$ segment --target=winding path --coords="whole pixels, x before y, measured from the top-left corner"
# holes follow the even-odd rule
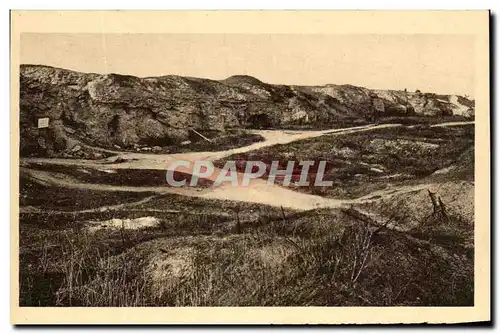
[[[253,179],[248,186],[236,186],[226,183],[208,188],[178,187],[168,187],[164,186],[148,187],[119,186],[99,184],[80,183],[69,177],[56,177],[50,172],[21,167],[21,172],[37,182],[46,183],[68,188],[109,191],[154,192],[160,194],[166,194],[170,193],[199,198],[230,200],[284,207],[299,210],[307,210],[328,207],[332,208],[368,202],[404,193],[412,192],[430,188],[433,184],[423,184],[386,189],[373,192],[365,196],[355,199],[333,199],[299,192],[277,185],[269,184],[263,179]],[[284,144],[296,141],[325,135],[354,133],[384,128],[401,127],[401,124],[381,124],[330,130],[318,131],[255,130],[251,131],[263,136],[265,140],[248,146],[217,152],[196,152],[180,154],[153,154],[106,151],[115,153],[125,161],[120,163],[112,162],[117,157],[107,158],[99,161],[89,160],[36,158],[22,158],[20,163],[36,163],[87,167],[99,169],[149,169],[166,170],[171,163],[177,160],[183,160],[193,162],[203,160],[214,161],[238,153],[243,153],[278,144]],[[456,126],[474,124],[474,122],[453,122],[433,125],[437,126]],[[214,177],[221,171],[217,169]],[[239,173],[240,178],[244,175]]]

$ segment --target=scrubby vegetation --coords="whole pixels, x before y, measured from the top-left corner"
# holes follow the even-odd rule
[[[43,164],[30,164],[29,169],[38,170],[61,174],[74,180],[80,183],[91,183],[109,185],[147,187],[165,187],[170,186],[166,180],[166,170],[156,169],[130,169],[126,168],[109,170],[105,169],[86,168],[71,166]],[[192,178],[191,174],[175,171],[174,170],[173,175],[174,180],[179,181],[185,180],[188,185]],[[207,179],[200,178],[195,187],[209,187],[213,182]]]
[[[243,130],[231,130],[227,132],[229,134],[213,136],[210,142],[199,138],[197,140],[185,145],[170,145],[162,147],[162,150],[156,153],[179,153],[213,151],[227,150],[241,147],[249,145],[253,143],[263,141],[263,137],[257,134],[250,133]]]
[[[20,302],[23,306],[186,306],[316,306],[473,305],[473,251],[465,246],[464,239],[470,239],[473,232],[453,217],[429,216],[419,227],[404,233],[393,229],[383,222],[377,222],[352,213],[354,209],[318,210],[301,213],[262,207],[257,211],[240,203],[213,201],[202,203],[218,209],[217,215],[191,208],[183,210],[181,214],[155,212],[160,221],[157,226],[138,229],[110,228],[94,231],[86,228],[88,221],[122,217],[132,218],[151,214],[147,208],[159,207],[158,202],[142,205],[140,211],[122,210],[89,214],[45,215],[35,214],[21,215],[20,276],[21,289]],[[171,209],[167,204],[182,198],[160,197],[163,209]]]
[[[458,115],[446,116],[414,116],[393,116],[381,117],[376,120],[377,123],[382,124],[388,124],[392,123],[406,125],[414,125],[418,124],[423,125],[429,125],[442,123],[449,122],[458,122],[471,121],[471,118],[466,117]]]
[[[470,306],[474,304],[474,126],[446,127],[397,127],[321,137],[266,148],[225,159],[273,161],[303,160],[328,161],[326,179],[335,181],[333,187],[303,187],[298,190],[323,196],[358,197],[384,187],[432,183],[435,190],[423,189],[372,198],[368,201],[333,208],[301,211],[248,203],[142,192],[67,189],[51,185],[22,172],[20,180],[19,270],[20,306]],[[140,186],[163,184],[164,170],[112,170],[77,167],[24,163],[22,168],[81,183]]]
[[[267,129],[273,129],[296,130],[314,130],[337,129],[345,128],[354,127],[360,126],[377,123],[363,118],[350,116],[345,116],[341,117],[336,117],[335,121],[329,122],[322,122],[319,120],[316,122],[310,122],[306,123],[299,121],[295,122],[298,124],[279,125],[271,126],[267,127]]]
[[[19,200],[20,206],[34,206],[52,210],[82,210],[102,206],[115,204],[121,201],[128,202],[141,200],[153,194],[144,192],[144,193],[119,192],[105,192],[93,191],[82,189],[68,189],[41,184],[33,181],[26,177],[21,175],[19,182],[20,188],[20,193]]]
[[[355,198],[386,187],[389,183],[396,184],[419,182],[442,168],[449,167],[463,154],[474,146],[474,125],[455,127],[431,127],[427,125],[417,125],[413,127],[402,127],[384,128],[351,134],[329,135],[286,144],[267,147],[247,153],[232,155],[214,164],[221,168],[227,160],[236,160],[239,171],[245,171],[246,161],[258,160],[267,163],[269,172],[271,161],[280,161],[280,169],[286,169],[287,161],[295,161],[297,168],[293,173],[298,177],[301,172],[298,161],[315,161],[315,166],[311,167],[309,178],[311,187],[296,187],[298,191],[317,193],[324,196]],[[313,186],[319,161],[326,161],[326,171],[324,180],[333,181],[333,186],[324,188]],[[267,179],[268,172],[262,176]],[[472,173],[465,173],[464,177]]]

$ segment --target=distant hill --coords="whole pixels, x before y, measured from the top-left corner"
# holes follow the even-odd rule
[[[118,146],[129,147],[135,144],[162,145],[176,143],[193,138],[193,130],[205,133],[222,133],[229,129],[248,128],[284,127],[303,124],[313,127],[327,127],[350,122],[371,120],[388,115],[445,115],[454,114],[474,116],[474,102],[465,97],[396,91],[371,90],[350,85],[294,86],[268,84],[250,76],[236,75],[220,81],[171,75],[156,77],[140,78],[128,75],[83,73],[40,65],[20,65],[20,112],[21,154],[35,154],[42,151],[46,156],[69,147],[72,137],[89,144],[104,147]],[[51,121],[48,129],[38,129],[37,122],[41,117],[48,117]]]

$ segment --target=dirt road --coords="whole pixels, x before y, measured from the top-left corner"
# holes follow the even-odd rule
[[[81,183],[69,178],[54,177],[53,173],[21,167],[21,172],[38,182],[52,184],[68,188],[86,189],[108,191],[153,192],[161,194],[172,193],[187,196],[211,199],[220,199],[287,207],[292,209],[303,210],[330,207],[338,207],[369,202],[378,199],[429,188],[431,184],[423,184],[411,186],[404,186],[376,191],[368,195],[355,199],[335,199],[302,193],[277,185],[269,184],[263,179],[253,179],[249,186],[234,186],[228,183],[208,188],[178,187],[139,187]],[[266,140],[244,147],[216,152],[197,152],[181,154],[151,154],[114,152],[126,162],[115,163],[109,158],[99,161],[67,159],[22,158],[20,162],[80,166],[102,169],[161,169],[166,170],[173,161],[180,160],[190,161],[207,160],[214,161],[234,154],[247,152],[265,147],[331,134],[341,134],[352,133],[390,127],[401,127],[401,124],[382,124],[340,129],[317,131],[254,130],[253,132],[262,135]],[[434,125],[438,126],[455,126],[473,124],[473,122],[455,122]],[[243,176],[240,172],[239,177]]]
[[[300,140],[317,137],[329,134],[342,134],[359,132],[390,127],[399,127],[402,125],[396,124],[385,124],[381,125],[368,125],[364,126],[347,128],[318,131],[299,131],[277,130],[252,130],[251,132],[264,136],[265,140],[244,147],[215,152],[196,152],[172,154],[158,154],[127,152],[123,152],[110,150],[105,151],[116,154],[116,156],[100,160],[69,159],[53,158],[22,158],[21,162],[63,165],[85,166],[95,168],[118,169],[153,169],[166,170],[172,162],[180,160],[189,161],[193,162],[203,160],[214,161],[234,154],[247,152],[279,144],[284,144]],[[118,157],[125,162],[114,163]]]
[[[382,198],[387,198],[396,195],[426,189],[433,185],[425,184],[386,189],[374,192],[356,199],[339,199],[329,198],[297,192],[285,187],[273,184],[267,184],[267,180],[259,179],[253,180],[249,186],[235,186],[225,183],[219,186],[208,188],[178,187],[152,187],[148,186],[140,187],[84,183],[78,182],[69,177],[63,179],[60,174],[56,177],[49,172],[25,168],[21,168],[21,172],[34,181],[44,184],[49,184],[65,188],[104,191],[150,192],[160,194],[172,194],[209,199],[228,200],[282,207],[298,210],[309,210],[319,208],[334,208],[370,202]]]

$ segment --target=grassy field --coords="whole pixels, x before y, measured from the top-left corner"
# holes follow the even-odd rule
[[[450,122],[462,122],[474,120],[464,116],[457,115],[447,116],[416,116],[388,116],[377,119],[377,123],[382,124],[386,124],[391,123],[407,125],[414,125],[418,124],[423,125],[429,125]]]
[[[351,134],[329,135],[282,145],[277,145],[241,154],[236,154],[214,163],[221,168],[227,161],[236,160],[239,171],[243,172],[246,166],[245,161],[259,160],[268,164],[268,170],[262,177],[267,179],[271,161],[280,161],[280,169],[286,169],[287,161],[295,161],[296,170],[293,171],[297,179],[301,172],[298,163],[305,160],[314,161],[315,165],[311,167],[308,179],[311,187],[295,187],[296,190],[330,197],[355,198],[386,187],[392,184],[397,185],[417,183],[441,169],[451,166],[474,147],[474,125],[455,127],[431,127],[424,125],[411,128],[405,127],[385,128]],[[326,171],[324,180],[333,181],[333,187],[317,187],[313,186],[319,161],[326,161]],[[462,177],[456,173],[456,177],[467,178],[474,173],[463,173]],[[473,158],[467,165],[473,170]]]
[[[160,154],[177,153],[200,152],[208,152],[233,149],[249,145],[253,143],[262,141],[265,139],[260,135],[251,133],[241,129],[230,129],[224,134],[217,132],[211,135],[205,131],[205,135],[211,140],[208,141],[198,136],[194,136],[191,141],[185,144],[172,144],[164,143],[164,146],[160,143],[155,143],[155,145],[140,145],[135,148],[131,147],[118,149],[119,151],[128,152],[137,152],[137,151]],[[156,146],[156,150],[151,149]],[[112,148],[116,150],[118,148],[114,147]]]
[[[164,153],[177,153],[198,152],[227,150],[241,147],[249,145],[253,143],[263,141],[263,137],[257,134],[253,134],[242,130],[231,130],[225,135],[218,136],[211,138],[210,142],[203,140],[199,140],[186,145],[165,146]]]
[[[141,200],[153,194],[149,193],[113,192],[101,192],[82,189],[68,189],[39,184],[21,175],[20,180],[20,194],[19,198],[20,206],[35,206],[43,208],[47,210],[83,210],[102,206],[115,204],[121,202],[131,202]]]
[[[414,228],[403,233],[366,217],[353,214],[350,209],[325,209],[301,212],[228,201],[210,201],[173,195],[161,195],[138,205],[132,204],[139,199],[132,193],[128,199],[131,205],[112,210],[87,212],[52,212],[61,209],[60,199],[50,202],[28,202],[32,205],[43,205],[44,212],[22,213],[20,217],[20,304],[24,306],[222,306],[369,305],[376,306],[403,305],[473,305],[473,249],[470,245],[473,229],[457,217],[438,217],[429,215]],[[130,229],[125,224],[92,229],[92,222],[147,217],[157,218],[157,225]],[[119,203],[126,203],[122,194],[102,192],[86,192],[77,194],[85,204],[91,199],[95,208],[111,204],[113,198]],[[37,192],[31,188],[31,196],[37,198],[48,192],[48,187]],[[52,193],[57,195],[59,188],[52,188]],[[62,191],[58,197],[71,196]],[[66,210],[76,207],[65,205]]]
[[[34,163],[32,164],[25,164],[25,166],[35,170],[39,170],[54,173],[68,177],[79,183],[91,183],[107,185],[143,187],[170,187],[166,180],[166,170],[150,169],[115,169],[111,170],[103,169],[97,169],[89,167],[86,168],[73,166],[60,165],[38,164]],[[181,181],[185,180],[189,186],[192,176],[189,174],[177,171],[173,171],[173,177],[175,181]],[[211,180],[200,178],[195,187],[207,187],[213,184]]]
[[[27,146],[20,150],[20,157],[52,157],[72,159],[80,159],[97,160],[117,155],[113,151],[119,152],[142,152],[154,154],[182,153],[195,152],[206,152],[226,150],[245,146],[265,140],[262,136],[248,132],[241,129],[230,129],[224,134],[216,132],[212,135],[206,134],[210,137],[210,141],[206,141],[200,137],[192,137],[193,140],[183,144],[179,143],[173,144],[166,142],[156,142],[152,145],[143,144],[132,147],[109,146],[104,148],[112,151],[103,150],[90,146],[77,144],[78,148],[72,147],[67,149],[51,150],[40,149],[34,146]],[[73,138],[79,142],[86,142],[86,138]],[[94,145],[96,143],[86,143]]]

